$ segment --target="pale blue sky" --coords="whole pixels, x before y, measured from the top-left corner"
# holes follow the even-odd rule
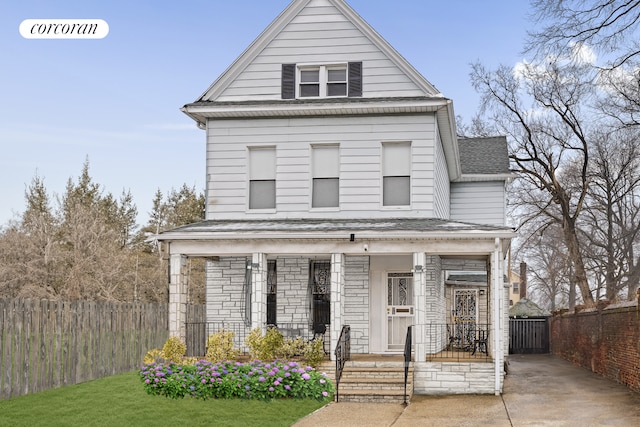
[[[203,191],[205,184],[205,135],[179,108],[199,97],[209,86],[288,4],[290,0],[74,1],[2,0],[0,12],[0,226],[24,209],[24,190],[36,174],[43,178],[49,193],[63,194],[68,177],[77,177],[87,156],[93,180],[118,197],[124,188],[131,191],[139,212],[138,223],[146,223],[155,191],[180,187],[184,183]],[[447,97],[453,99],[456,114],[470,120],[478,106],[478,97],[469,83],[470,63],[479,61],[491,69],[500,64],[512,65],[523,59],[521,52],[528,23],[528,0],[439,0],[348,0],[349,4],[420,72]],[[18,30],[23,19],[82,18],[104,19],[109,25],[109,35],[103,40],[35,40],[22,38]]]

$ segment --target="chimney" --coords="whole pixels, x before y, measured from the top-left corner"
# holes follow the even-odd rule
[[[521,262],[520,265],[520,282],[519,284],[520,298],[526,298],[527,294],[526,287],[527,287],[526,264],[525,262]]]

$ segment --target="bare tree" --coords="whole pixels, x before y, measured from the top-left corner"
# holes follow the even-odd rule
[[[537,53],[539,58],[545,58],[551,55],[566,56],[577,45],[584,44],[596,48],[599,52],[609,54],[614,53],[609,64],[609,68],[615,68],[634,60],[640,56],[640,44],[638,40],[638,28],[640,24],[640,2],[635,0],[565,0],[561,1],[553,0],[533,0],[531,4],[538,23],[542,25],[541,30],[529,32],[529,37],[526,47],[527,51]]]
[[[584,303],[589,307],[595,304],[588,281],[579,238],[578,219],[583,210],[589,184],[588,172],[590,131],[588,124],[592,119],[582,114],[582,107],[592,95],[591,70],[578,64],[564,64],[557,60],[547,62],[544,68],[525,63],[519,74],[504,66],[493,72],[489,72],[479,64],[473,65],[471,76],[473,85],[481,95],[483,112],[491,113],[491,118],[500,132],[508,135],[510,142],[510,157],[513,166],[520,179],[524,200],[536,206],[537,215],[544,215],[548,221],[561,226],[564,241],[574,270],[575,282],[579,289]],[[530,107],[525,107],[525,101],[531,99]]]
[[[640,64],[640,2],[623,0],[532,0],[533,15],[541,26],[540,30],[529,32],[525,50],[536,55],[537,60],[541,62],[550,57],[567,57],[577,49],[590,49],[600,56],[598,83],[607,92],[599,104],[600,112],[622,125],[638,126],[640,122],[640,75],[637,71]]]
[[[640,263],[635,255],[637,246],[640,242],[640,141],[638,131],[630,128],[624,128],[617,131],[602,132],[593,144],[593,155],[590,167],[591,183],[589,190],[587,207],[581,225],[584,231],[584,238],[588,243],[590,263],[594,265],[594,275],[603,277],[607,300],[616,300],[625,287],[628,288],[627,297],[635,297],[635,291],[638,286]]]
[[[520,256],[528,261],[530,278],[528,282],[531,293],[541,305],[554,312],[557,307],[568,307],[569,280],[568,257],[562,241],[562,231],[556,224],[545,229],[543,233],[535,233],[530,236],[520,250]]]

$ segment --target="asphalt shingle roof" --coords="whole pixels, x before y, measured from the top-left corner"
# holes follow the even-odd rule
[[[548,311],[542,308],[532,301],[526,298],[522,298],[522,299],[512,306],[509,310],[509,317],[546,317],[551,315]]]
[[[461,167],[463,174],[507,174],[511,173],[509,167],[508,149],[506,137],[502,136],[496,137],[468,138],[458,138]]]
[[[486,225],[461,222],[432,218],[381,218],[377,219],[286,219],[260,220],[207,220],[179,227],[168,232],[256,232],[260,231],[271,232],[310,232],[349,231],[353,232],[362,231],[415,231],[428,232],[457,231],[463,232],[468,231],[513,231],[509,227]]]

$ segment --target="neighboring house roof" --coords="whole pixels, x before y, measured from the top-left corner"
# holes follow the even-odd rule
[[[502,136],[494,137],[468,138],[459,138],[458,142],[462,175],[461,181],[475,180],[474,177],[478,179],[483,175],[489,175],[508,179],[512,177],[513,175],[510,169],[508,153],[508,147],[506,137]]]
[[[537,305],[537,304],[527,298],[523,298],[512,306],[509,310],[509,317],[547,317],[551,315],[551,313]]]
[[[329,238],[344,237],[352,233],[367,233],[370,238],[372,233],[379,234],[389,233],[409,237],[415,236],[419,233],[431,235],[435,237],[444,236],[455,238],[457,233],[462,237],[467,237],[493,234],[504,235],[508,237],[513,237],[513,229],[506,227],[467,223],[431,218],[380,218],[378,219],[286,219],[264,220],[208,220],[179,227],[159,234],[160,240],[187,239],[195,239],[199,234],[204,238],[211,238],[215,233],[224,238],[233,235],[246,234],[253,238],[263,237],[271,237],[275,235],[287,235],[292,238],[301,237],[307,237],[311,235]]]

